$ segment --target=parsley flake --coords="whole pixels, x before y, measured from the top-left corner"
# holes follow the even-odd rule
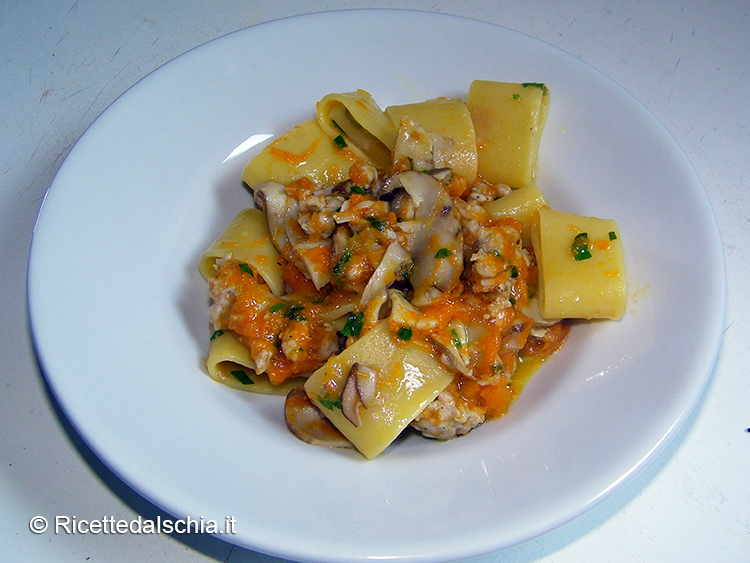
[[[243,385],[251,385],[255,383],[252,379],[250,379],[244,370],[232,370],[230,373],[237,381]]]
[[[385,226],[382,220],[376,219],[378,218],[371,216],[369,216],[365,218],[370,224],[372,227],[381,232],[383,232],[385,228]]]
[[[577,234],[571,247],[571,251],[575,260],[580,261],[590,259],[592,256],[589,246],[588,234],[584,232]]]
[[[332,273],[337,276],[341,274],[345,266],[351,259],[351,251],[347,249],[342,255],[333,267],[332,269]]]
[[[337,409],[341,409],[341,403],[339,399],[332,398],[328,393],[324,396],[318,395],[318,399],[322,406],[330,410]]]
[[[400,327],[396,333],[397,337],[401,340],[405,341],[409,341],[411,339],[413,332],[411,328],[409,327]]]
[[[340,332],[345,336],[352,336],[356,338],[359,338],[364,323],[363,322],[364,312],[354,312],[349,315],[344,326]]]
[[[462,344],[457,332],[456,329],[451,329],[452,341],[453,344],[455,348],[460,349],[462,348]]]

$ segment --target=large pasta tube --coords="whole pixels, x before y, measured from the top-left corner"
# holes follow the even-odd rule
[[[265,214],[256,208],[249,208],[240,212],[206,251],[201,254],[199,261],[199,270],[206,280],[213,272],[213,266],[216,260],[230,254],[235,260],[245,263],[265,281],[274,295],[281,296],[284,292],[281,267],[279,263],[279,254],[272,242],[268,229]]]
[[[377,167],[387,169],[391,164],[391,152],[395,143],[397,131],[395,126],[367,92],[363,90],[347,93],[332,93],[321,99],[316,106],[316,118],[322,129],[333,139],[342,136],[351,150]]]
[[[536,184],[531,184],[522,188],[514,190],[507,195],[484,205],[485,210],[495,219],[510,217],[519,220],[522,225],[522,244],[527,247],[531,245],[531,229],[539,209],[546,205],[546,201]]]
[[[415,417],[447,387],[453,379],[453,373],[448,371],[430,351],[417,345],[401,341],[390,331],[387,320],[381,322],[337,356],[331,357],[324,366],[311,375],[305,384],[305,390],[312,401],[364,456],[371,459],[383,451]]]
[[[549,103],[549,91],[544,84],[532,83],[511,83],[477,80],[471,84],[467,97],[467,105],[470,111],[476,132],[478,147],[478,172],[488,182],[505,184],[518,189],[535,181],[539,146]]]
[[[233,388],[264,394],[281,394],[285,395],[292,389],[302,384],[304,378],[290,378],[278,385],[271,384],[266,375],[255,373],[255,364],[251,358],[249,350],[241,342],[237,335],[229,331],[224,331],[211,340],[206,366],[210,377],[216,381]]]
[[[454,146],[449,161],[450,167],[457,173],[465,177],[469,182],[473,182],[477,173],[477,149],[475,132],[470,113],[465,103],[461,99],[439,98],[423,102],[394,106],[390,106],[385,110],[387,115],[396,123],[400,123],[405,117],[410,117],[428,132],[453,140]]]
[[[253,189],[263,182],[271,181],[286,185],[302,177],[306,177],[318,185],[334,185],[348,178],[349,167],[359,159],[350,151],[344,150],[337,146],[333,139],[323,131],[315,120],[307,120],[279,137],[267,146],[246,165],[242,173],[242,180]]]
[[[619,319],[624,313],[626,302],[626,288],[623,249],[617,224],[614,220],[586,217],[545,208],[539,210],[538,223],[532,231],[532,239],[539,269],[539,304],[542,315],[548,319],[571,318],[600,318]]]

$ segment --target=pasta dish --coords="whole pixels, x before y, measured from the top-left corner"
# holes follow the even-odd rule
[[[241,175],[253,198],[200,257],[200,269],[209,286],[212,333],[207,364],[211,378],[237,389],[284,395],[284,419],[295,436],[310,444],[355,448],[370,460],[385,450],[407,428],[439,441],[458,437],[505,413],[535,368],[560,348],[571,329],[568,319],[621,318],[625,308],[625,273],[620,233],[614,220],[581,216],[549,208],[536,181],[537,157],[551,94],[543,83],[510,83],[476,80],[470,85],[465,99],[441,98],[381,109],[366,91],[330,94],[317,102],[315,116],[273,140],[248,163]]]

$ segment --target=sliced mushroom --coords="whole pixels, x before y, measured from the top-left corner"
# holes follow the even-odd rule
[[[275,245],[279,250],[283,248],[288,240],[286,229],[286,220],[289,214],[293,201],[287,194],[285,188],[282,184],[268,181],[260,183],[254,190],[254,199],[259,208],[266,213],[269,232]]]
[[[291,390],[285,399],[285,421],[290,431],[299,439],[311,445],[338,448],[352,448],[352,445],[340,432],[320,411],[312,402],[301,386]]]
[[[466,376],[472,376],[472,369],[467,365],[459,351],[454,345],[444,343],[437,339],[432,338],[430,339],[440,354],[440,359],[444,364]]]
[[[389,245],[380,262],[370,278],[361,296],[360,304],[363,305],[367,303],[377,295],[381,294],[385,295],[387,289],[396,279],[398,271],[411,262],[411,256],[396,242]]]
[[[413,170],[429,170],[444,167],[450,162],[455,146],[453,139],[429,132],[410,117],[406,117],[400,123],[393,151],[393,161],[396,162],[402,159],[408,159],[412,164]]]
[[[354,363],[351,367],[341,397],[341,403],[342,413],[355,427],[359,427],[361,423],[361,409],[370,407],[374,404],[377,393],[377,384],[378,372],[368,367],[358,363]]]
[[[366,409],[374,406],[377,393],[378,371],[358,363],[351,367],[353,372],[356,365],[355,378],[356,388],[362,404]]]
[[[361,423],[360,410],[363,407],[356,388],[356,375],[354,371],[357,364],[354,364],[347,378],[341,397],[341,407],[343,416],[356,427],[359,427]]]
[[[435,298],[435,288],[440,292],[447,291],[457,282],[463,270],[463,240],[458,212],[455,208],[449,194],[438,180],[428,174],[412,171],[407,171],[399,174],[403,187],[407,191],[416,207],[415,218],[421,225],[421,229],[416,231],[408,249],[416,260],[414,271],[411,280],[415,292],[413,302],[417,305],[429,304]]]

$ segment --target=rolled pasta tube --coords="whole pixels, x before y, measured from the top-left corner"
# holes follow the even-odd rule
[[[232,388],[259,393],[285,395],[290,391],[304,382],[304,378],[291,378],[278,385],[272,384],[266,375],[255,373],[255,364],[250,356],[250,352],[241,342],[237,335],[229,331],[223,331],[211,340],[206,365],[210,377],[216,381]]]
[[[385,113],[396,123],[400,123],[405,117],[410,117],[428,132],[450,139],[454,142],[452,154],[449,160],[449,165],[456,173],[460,174],[470,182],[473,182],[477,174],[477,150],[475,130],[468,107],[462,100],[450,98],[438,98],[424,102],[387,107]]]
[[[271,181],[286,185],[302,177],[306,177],[318,185],[333,185],[347,179],[350,166],[361,159],[354,152],[339,148],[331,137],[324,132],[315,120],[310,119],[304,122],[279,137],[267,146],[246,165],[242,173],[242,180],[253,189],[263,182]]]
[[[316,118],[321,128],[333,139],[342,136],[352,151],[362,158],[381,168],[389,168],[391,164],[391,152],[395,143],[397,131],[395,126],[367,92],[362,89],[355,92],[330,94],[321,99],[316,106]]]
[[[592,319],[597,318],[618,319],[623,316],[626,306],[626,282],[623,249],[618,228],[615,220],[582,216],[542,207],[538,212],[538,218],[532,230],[532,240],[539,267],[539,305],[542,316],[547,319],[576,318]]]
[[[540,83],[509,83],[480,80],[475,80],[471,85],[467,95],[467,103],[475,127],[478,146],[478,172],[486,181],[508,185],[514,188],[520,188],[533,182],[536,177],[538,152],[542,133],[546,119],[550,96],[547,87]]]
[[[312,401],[331,422],[340,430],[365,457],[372,459],[384,450],[418,414],[453,381],[453,372],[446,369],[428,348],[400,340],[390,331],[388,321],[384,320],[338,355],[330,358],[326,364],[311,375],[305,384],[305,390]],[[357,393],[347,393],[353,386],[358,388]],[[358,368],[359,377],[355,377],[355,364]]]
[[[240,212],[206,251],[201,254],[199,261],[199,269],[205,280],[213,273],[213,266],[216,260],[230,255],[235,260],[245,263],[265,281],[274,295],[281,296],[284,292],[281,267],[279,263],[279,254],[272,241],[268,230],[267,223],[264,213],[258,209],[249,208]]]
[[[539,209],[546,205],[546,200],[535,183],[513,191],[507,195],[484,205],[484,209],[495,219],[510,217],[519,220],[522,225],[522,243],[526,247],[531,246],[531,229]]]

